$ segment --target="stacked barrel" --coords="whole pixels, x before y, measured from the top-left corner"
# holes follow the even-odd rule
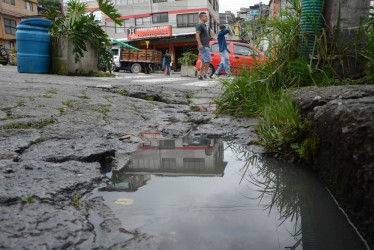
[[[323,25],[323,12],[324,0],[302,0],[302,5],[300,25],[301,43],[301,47],[304,54],[313,56],[316,52],[316,43],[317,39],[321,34],[322,29]]]

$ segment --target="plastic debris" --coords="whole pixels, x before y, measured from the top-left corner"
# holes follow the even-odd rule
[[[127,140],[131,138],[131,136],[130,135],[126,135],[121,137],[120,136],[120,140]]]
[[[130,205],[134,203],[135,202],[131,199],[125,198],[121,198],[117,199],[114,203],[116,204],[123,205]]]

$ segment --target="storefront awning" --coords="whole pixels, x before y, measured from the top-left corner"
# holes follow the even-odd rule
[[[113,39],[113,41],[115,40],[123,42],[131,42],[145,40],[163,39],[168,39],[177,38],[183,36],[187,36],[194,35],[197,33],[193,32],[188,32],[190,33],[184,33],[172,34],[171,36],[165,37],[153,37],[155,38],[150,37],[137,39],[132,39],[130,40],[126,38]]]
[[[115,39],[113,39],[113,42],[115,42],[125,47],[136,50],[140,50],[138,48],[134,47],[123,42],[119,41]]]

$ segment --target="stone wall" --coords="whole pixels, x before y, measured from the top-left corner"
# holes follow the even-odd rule
[[[354,86],[336,86],[320,88],[304,88],[293,92],[294,104],[300,111],[302,115],[313,122],[314,129],[320,140],[320,147],[317,159],[317,163],[321,179],[335,197],[371,247],[374,249],[374,85],[356,85]]]

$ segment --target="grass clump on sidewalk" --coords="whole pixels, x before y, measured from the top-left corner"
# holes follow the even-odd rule
[[[312,164],[318,148],[318,139],[313,131],[313,127],[310,121],[304,119],[293,106],[291,93],[293,89],[306,86],[327,86],[343,84],[354,84],[366,82],[374,76],[373,64],[374,30],[364,29],[355,37],[356,41],[365,36],[368,42],[366,47],[357,47],[353,55],[351,48],[355,43],[355,39],[345,48],[339,49],[331,32],[321,29],[321,35],[315,37],[313,48],[313,53],[305,53],[302,43],[305,38],[300,30],[300,19],[301,11],[300,0],[289,0],[288,10],[281,10],[280,14],[283,18],[272,20],[267,19],[260,22],[262,34],[270,43],[266,53],[267,58],[266,63],[256,63],[250,72],[244,71],[231,81],[223,81],[223,94],[216,100],[217,112],[233,114],[237,116],[249,116],[262,117],[257,129],[257,131],[261,137],[261,142],[267,149],[278,152],[288,157],[296,157]],[[358,63],[364,61],[367,65],[368,71],[366,77],[354,81],[345,78],[345,71],[338,73],[335,69],[336,59],[346,58],[355,56]],[[330,43],[326,41],[335,41]]]

